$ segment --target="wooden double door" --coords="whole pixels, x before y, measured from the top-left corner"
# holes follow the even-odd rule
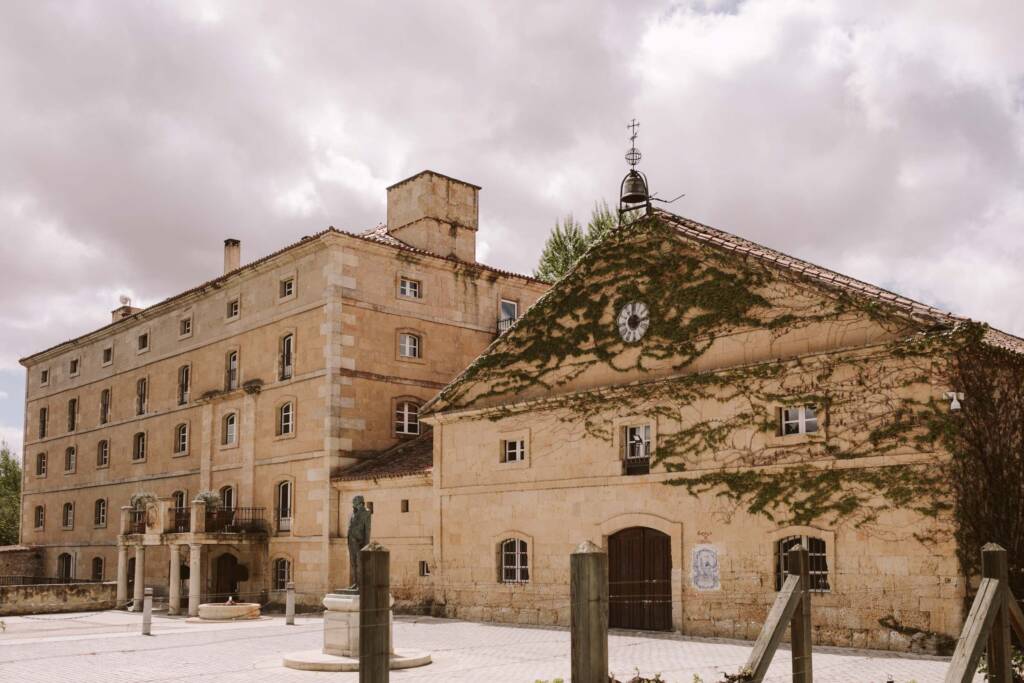
[[[645,527],[630,527],[611,535],[608,540],[609,568],[609,627],[646,630],[672,630],[671,562],[671,541],[667,534]]]

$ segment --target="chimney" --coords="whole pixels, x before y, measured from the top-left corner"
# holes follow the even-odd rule
[[[127,318],[142,310],[141,308],[131,306],[130,304],[126,304],[112,310],[111,314],[112,318],[112,322],[116,322],[125,318]]]
[[[481,187],[427,170],[401,181],[387,188],[387,233],[410,246],[444,256],[475,263],[475,237],[478,226],[478,194]]]
[[[240,239],[229,238],[224,240],[224,275],[239,268],[240,264]]]

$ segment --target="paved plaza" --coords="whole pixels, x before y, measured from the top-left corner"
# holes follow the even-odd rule
[[[0,635],[0,681],[45,682],[62,681],[116,683],[155,681],[319,681],[356,682],[359,674],[305,672],[282,668],[281,657],[288,652],[320,648],[322,641],[322,622],[318,616],[298,617],[295,626],[287,626],[280,616],[247,623],[189,624],[183,618],[154,615],[153,636],[139,635],[141,615],[112,611],[3,618],[5,629]],[[458,681],[532,683],[538,679],[569,678],[569,632],[563,629],[476,623],[436,618],[396,616],[394,632],[398,647],[431,651],[435,663],[421,668],[392,672],[392,682]],[[625,680],[637,669],[648,675],[658,672],[670,683],[693,683],[696,673],[707,683],[718,682],[722,671],[734,672],[745,660],[752,645],[741,642],[616,632],[610,638],[611,669]],[[816,683],[883,683],[891,677],[897,683],[941,681],[948,663],[940,658],[912,657],[879,652],[822,648],[814,650]],[[789,680],[789,651],[780,649],[767,680],[779,683]]]

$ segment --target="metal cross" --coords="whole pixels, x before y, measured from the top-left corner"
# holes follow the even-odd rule
[[[631,129],[631,141],[635,143],[635,140],[637,136],[637,130],[639,126],[639,122],[635,119],[632,119],[630,124],[627,125],[627,129]]]

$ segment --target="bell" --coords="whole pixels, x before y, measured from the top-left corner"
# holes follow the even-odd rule
[[[648,199],[648,188],[645,180],[639,172],[631,170],[625,178],[622,184],[622,188],[620,200],[624,204],[636,204],[645,203]]]

